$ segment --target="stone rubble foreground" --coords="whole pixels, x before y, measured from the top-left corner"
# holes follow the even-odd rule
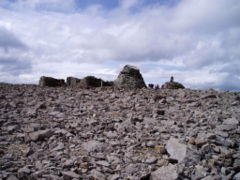
[[[14,180],[18,179],[43,180],[93,179],[102,180],[121,180],[130,179],[134,180],[187,179],[231,179],[240,180],[240,92],[223,92],[211,90],[169,89],[148,89],[122,90],[111,88],[77,89],[64,87],[54,88],[31,85],[20,85],[0,84],[0,122],[1,126],[0,137],[0,179]]]

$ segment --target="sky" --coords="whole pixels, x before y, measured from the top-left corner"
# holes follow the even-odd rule
[[[69,76],[80,78],[90,75],[107,80],[115,80],[123,67],[127,64],[137,66],[140,70],[146,83],[162,84],[174,76],[175,81],[182,83],[185,87],[195,89],[207,89],[211,88],[221,90],[240,91],[240,0],[235,0],[0,0],[0,82],[17,83],[38,83],[40,76],[48,76],[65,79]]]

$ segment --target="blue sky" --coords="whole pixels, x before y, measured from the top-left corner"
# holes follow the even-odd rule
[[[119,5],[119,1],[117,0],[76,0],[76,3],[79,8],[87,8],[87,7],[92,5],[99,4],[105,8],[106,9],[113,9],[118,7]]]
[[[115,9],[119,7],[121,5],[121,1],[117,0],[75,0],[77,7],[81,9],[84,8],[82,9],[89,7],[89,6],[98,4],[102,6],[104,9],[109,10]],[[138,7],[139,9],[144,7],[145,6],[149,6],[158,4],[159,5],[172,6],[176,4],[178,0],[138,0]]]
[[[131,64],[140,68],[146,83],[155,83],[162,84],[174,75],[176,81],[183,83],[186,87],[198,89],[214,88],[224,90],[240,90],[240,84],[240,0],[234,0],[114,0],[1,0],[0,5],[0,82],[21,83],[37,83],[41,75],[64,79],[68,76],[73,76],[81,78],[88,75],[93,75],[108,80],[115,80],[119,72],[125,64]]]

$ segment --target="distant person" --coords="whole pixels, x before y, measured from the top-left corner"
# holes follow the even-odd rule
[[[150,89],[151,87],[151,90],[154,86],[154,84],[149,84],[150,85],[148,85]]]
[[[170,82],[173,82],[174,81],[174,77],[172,76],[171,75]]]

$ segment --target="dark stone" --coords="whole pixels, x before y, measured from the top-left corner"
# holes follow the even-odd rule
[[[40,76],[39,85],[39,86],[44,87],[52,87],[65,86],[65,81],[62,79],[54,79],[56,78],[42,76],[41,78]]]
[[[75,87],[79,84],[77,83],[80,83],[81,79],[80,79],[73,77],[67,77],[67,86],[70,87]]]
[[[99,87],[108,86],[112,86],[113,84],[113,82],[109,82],[109,81],[106,82],[99,78],[97,78],[93,76],[88,76],[84,78],[80,81],[80,82],[78,86],[81,88],[86,88]]]
[[[151,174],[148,174],[140,178],[140,180],[151,180]]]

